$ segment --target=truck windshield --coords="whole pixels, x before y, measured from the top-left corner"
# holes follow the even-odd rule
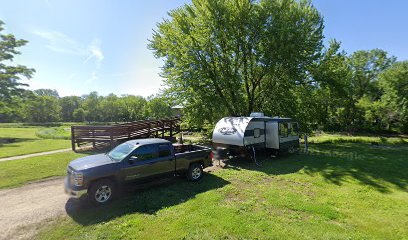
[[[109,152],[108,155],[112,160],[119,161],[123,160],[133,149],[133,146],[126,143],[124,143],[119,145]]]

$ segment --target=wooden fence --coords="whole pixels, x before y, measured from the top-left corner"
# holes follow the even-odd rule
[[[128,140],[135,139],[153,137],[159,137],[163,138],[170,137],[180,132],[180,124],[181,120],[178,116],[173,118],[169,118],[156,120],[145,120],[107,126],[71,126],[71,140],[72,150],[76,152],[76,147],[80,147],[86,145],[92,146],[94,148],[112,148],[119,144]]]

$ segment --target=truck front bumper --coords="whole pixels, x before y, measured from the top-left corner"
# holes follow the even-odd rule
[[[77,190],[72,189],[72,188],[69,183],[69,179],[70,178],[66,177],[64,183],[64,187],[65,193],[71,197],[72,198],[78,199],[87,194],[87,189]]]

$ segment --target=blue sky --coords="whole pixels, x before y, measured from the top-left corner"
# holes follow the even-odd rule
[[[157,22],[167,17],[168,11],[184,4],[182,0],[152,0],[146,1],[116,0],[37,0],[1,1],[0,19],[6,23],[6,32],[15,34],[19,38],[29,40],[29,44],[21,49],[22,53],[14,62],[35,68],[37,72],[29,82],[31,89],[44,88],[57,89],[61,96],[72,95],[81,95],[97,90],[102,96],[110,93],[121,94],[132,94],[146,96],[158,93],[161,86],[161,80],[159,76],[161,61],[154,58],[152,52],[147,49],[148,41]],[[408,60],[408,34],[406,30],[408,25],[408,1],[352,0],[317,0],[312,2],[325,18],[325,39],[337,38],[348,53],[362,49],[381,48],[398,57],[398,60]]]

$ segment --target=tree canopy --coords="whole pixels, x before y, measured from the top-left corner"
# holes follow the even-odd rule
[[[10,34],[5,34],[1,33],[4,29],[4,24],[0,19],[0,101],[4,102],[6,101],[10,101],[13,97],[20,96],[24,90],[20,87],[28,85],[20,82],[21,78],[30,78],[35,71],[36,70],[20,65],[15,65],[11,64],[13,60],[16,55],[21,53],[16,49],[23,46],[28,42],[26,40],[16,39],[14,35]]]
[[[405,80],[401,65],[395,66],[396,58],[379,49],[357,51],[349,55],[341,49],[340,41],[331,40],[326,48],[323,44],[323,18],[310,1],[282,0],[273,1],[269,0],[254,1],[244,0],[194,0],[190,3],[169,12],[169,18],[158,23],[149,45],[156,57],[164,60],[162,74],[166,88],[163,93],[176,104],[184,106],[185,120],[192,125],[200,126],[211,125],[224,116],[248,116],[251,111],[261,111],[270,116],[279,116],[292,117],[300,122],[304,132],[319,129],[333,131],[401,131],[405,128],[391,122],[397,115],[400,125],[404,117],[396,111],[403,111],[401,104],[397,104],[396,99],[402,101],[390,87],[395,80],[391,80],[391,71]],[[379,114],[386,104],[396,105],[387,116]]]
[[[274,1],[237,1],[229,0],[223,1],[207,0],[201,1],[193,0],[191,4],[187,4],[169,13],[171,19],[162,21],[155,32],[149,46],[154,52],[156,56],[165,60],[162,74],[168,87],[167,95],[173,97],[178,104],[184,104],[188,113],[193,112],[197,119],[206,119],[217,118],[227,115],[247,115],[253,111],[266,111],[272,102],[280,101],[282,91],[305,83],[306,76],[311,63],[318,59],[322,46],[322,40],[323,20],[318,11],[307,1],[284,0]]]

